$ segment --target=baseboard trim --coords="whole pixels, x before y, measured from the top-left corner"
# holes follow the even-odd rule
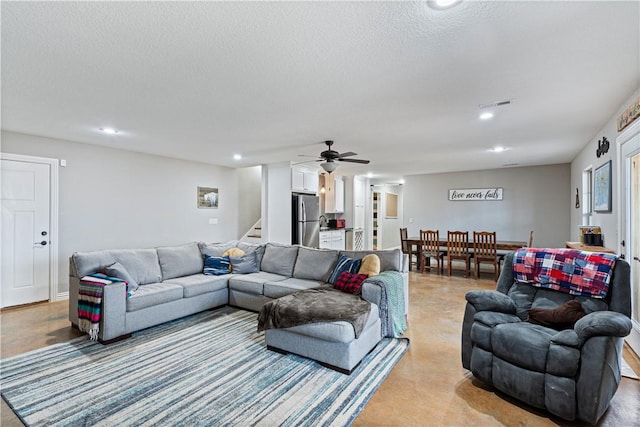
[[[69,291],[65,291],[67,292],[59,292],[56,296],[55,302],[56,301],[69,300]]]

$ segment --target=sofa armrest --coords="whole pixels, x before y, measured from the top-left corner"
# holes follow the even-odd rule
[[[103,341],[107,341],[121,336],[126,334],[126,306],[127,294],[125,282],[114,282],[104,287],[101,315],[99,337]]]
[[[469,291],[465,296],[466,300],[474,307],[476,311],[491,311],[509,314],[516,314],[516,308],[515,303],[511,298],[504,294],[493,290],[483,290],[479,291]]]
[[[380,286],[374,283],[364,281],[362,285],[361,291],[362,295],[362,298],[371,303],[376,304],[379,308],[381,299],[381,290]]]
[[[632,326],[631,321],[626,315],[611,311],[596,311],[585,316],[576,322],[574,329],[579,338],[583,341],[595,336],[605,336],[622,337],[626,336],[630,333]]]

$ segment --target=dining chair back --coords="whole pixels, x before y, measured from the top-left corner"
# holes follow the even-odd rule
[[[496,232],[473,232],[473,252],[475,268],[474,269],[476,279],[479,279],[480,263],[490,263],[494,265],[494,272],[495,280],[497,280],[500,272],[500,260],[497,251],[497,247]]]
[[[436,261],[436,269],[439,274],[443,273],[444,263],[444,257],[447,252],[440,249],[439,236],[439,230],[420,230],[421,244],[421,251],[420,258],[421,272],[424,273],[426,269],[430,269],[430,262],[433,257]]]
[[[461,260],[465,261],[466,268],[465,271],[465,277],[468,277],[470,273],[470,262],[471,254],[469,250],[469,233],[460,231],[447,231],[447,252],[448,274],[451,277],[452,267],[452,260]]]
[[[534,232],[532,229],[530,232],[528,244],[528,247],[532,247],[533,243]]]
[[[409,265],[408,267],[410,271],[411,269],[412,259],[414,255],[418,256],[418,254],[414,254],[411,246],[408,241],[408,233],[407,228],[400,228],[400,233],[401,249],[403,253],[408,255],[409,257]]]

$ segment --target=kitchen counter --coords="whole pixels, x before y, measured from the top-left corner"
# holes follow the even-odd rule
[[[336,231],[343,230],[346,232],[354,231],[352,227],[339,228],[321,227],[320,227],[319,231]]]

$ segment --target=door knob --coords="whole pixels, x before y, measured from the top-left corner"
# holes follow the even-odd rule
[[[48,242],[45,240],[40,241],[42,242],[36,242],[34,243],[42,246],[46,246]]]
[[[639,262],[640,262],[640,258],[639,257],[635,257],[634,255],[633,259]]]

